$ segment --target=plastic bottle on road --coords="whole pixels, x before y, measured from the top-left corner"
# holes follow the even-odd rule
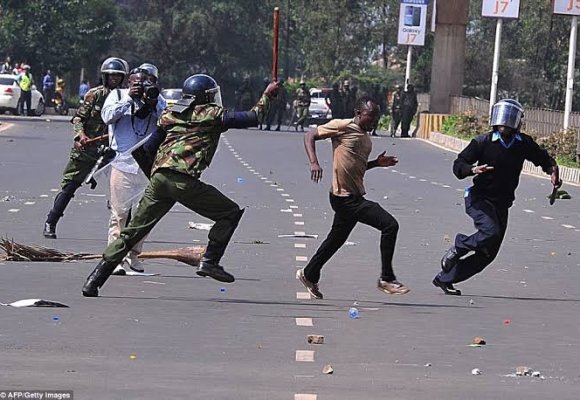
[[[351,307],[349,310],[349,315],[351,319],[356,319],[360,318],[360,314],[358,309],[354,307]]]

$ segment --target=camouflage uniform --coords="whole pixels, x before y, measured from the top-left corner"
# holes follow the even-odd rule
[[[103,255],[103,261],[117,265],[137,242],[149,233],[167,212],[178,202],[193,211],[216,222],[208,233],[209,241],[204,258],[217,265],[222,257],[243,213],[238,205],[215,188],[199,180],[203,170],[209,166],[217,149],[221,133],[229,129],[224,122],[225,110],[216,104],[211,103],[193,106],[180,113],[173,111],[171,107],[162,114],[158,122],[159,128],[167,134],[157,153],[149,184],[129,225],[122,230],[119,238],[108,246]],[[252,110],[258,114],[258,121],[262,119],[269,100],[264,94]],[[250,126],[257,126],[255,122]]]
[[[296,123],[296,130],[299,126],[303,129],[305,121],[308,115],[308,111],[311,101],[311,97],[308,88],[304,87],[299,87],[296,92],[296,111],[298,119]]]
[[[52,224],[56,224],[63,215],[63,213],[70,201],[74,196],[75,191],[80,187],[85,179],[88,175],[98,159],[98,143],[94,143],[79,150],[74,147],[71,150],[69,160],[63,172],[63,178],[61,182],[61,190],[57,195],[52,209],[50,211],[46,223]],[[79,108],[72,120],[73,128],[75,135],[75,141],[83,134],[90,138],[101,136],[107,134],[107,126],[103,121],[101,117],[101,109],[107,96],[112,90],[103,86],[99,86],[89,90],[85,96],[83,103]]]

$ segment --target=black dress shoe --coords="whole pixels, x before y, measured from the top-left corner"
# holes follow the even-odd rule
[[[234,276],[225,271],[222,266],[210,263],[205,261],[201,261],[197,271],[196,270],[197,275],[204,277],[210,277],[221,282],[230,283],[234,282],[235,280]]]
[[[44,227],[43,234],[44,237],[46,238],[55,239],[57,238],[56,233],[56,226],[55,224],[51,224],[47,222]]]
[[[438,287],[443,290],[443,291],[446,295],[450,295],[461,296],[461,292],[459,289],[455,289],[453,285],[451,284],[446,283],[442,282],[436,277],[435,277],[432,282],[434,286]]]

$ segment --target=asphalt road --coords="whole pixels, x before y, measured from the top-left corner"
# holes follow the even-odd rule
[[[415,139],[373,138],[373,156],[384,150],[401,158],[396,168],[370,170],[367,176],[367,197],[384,205],[401,223],[394,266],[399,279],[412,288],[408,296],[387,296],[375,288],[379,270],[378,232],[364,226],[356,227],[347,244],[324,268],[321,286],[325,300],[301,299],[306,291],[295,278],[297,267],[304,265],[329,230],[332,214],[328,201],[331,155],[329,142],[317,143],[325,174],[322,184],[311,184],[300,133],[232,130],[224,135],[213,164],[203,177],[247,209],[222,264],[238,278],[232,286],[197,277],[192,268],[170,261],[146,261],[146,271],[161,274],[154,277],[112,277],[95,300],[81,297],[80,288],[96,262],[56,263],[0,262],[0,303],[35,297],[69,304],[70,309],[0,307],[0,345],[1,351],[0,390],[73,390],[76,399],[348,400],[361,399],[578,399],[580,391],[580,331],[578,323],[580,300],[578,245],[580,222],[577,187],[566,187],[573,198],[548,206],[549,180],[522,176],[504,245],[496,261],[481,274],[460,286],[464,296],[448,297],[430,284],[442,255],[457,232],[471,233],[473,228],[464,211],[461,191],[469,182],[456,180],[450,170],[455,154]],[[70,251],[100,253],[105,248],[108,217],[106,183],[93,190],[81,188],[57,228],[58,240],[43,239],[41,231],[68,156],[72,136],[70,123],[37,120],[2,120],[0,127],[0,233],[19,242]],[[165,249],[205,243],[207,231],[188,229],[188,222],[209,222],[177,205],[149,236],[146,249]],[[539,371],[542,377],[513,377],[519,365]],[[323,345],[308,345],[307,334],[325,335]],[[318,235],[317,239],[279,238],[297,232]],[[487,345],[477,348],[468,346],[476,335],[485,338]],[[356,301],[361,319],[349,319],[348,310]],[[331,376],[320,372],[327,363],[335,369]],[[476,367],[482,375],[471,375]]]

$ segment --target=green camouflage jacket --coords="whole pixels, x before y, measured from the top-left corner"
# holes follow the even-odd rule
[[[165,168],[173,170],[199,178],[203,170],[209,166],[216,151],[221,133],[229,129],[222,121],[226,110],[217,104],[210,103],[202,105],[193,106],[181,113],[173,112],[169,106],[158,120],[158,127],[167,133],[166,139],[161,145],[157,153],[152,171],[152,175],[157,169]],[[256,105],[251,109],[258,114],[258,121],[262,120],[269,101],[268,97],[263,95]]]
[[[304,89],[300,87],[299,87],[296,92],[296,97],[298,106],[307,107],[310,105],[311,101],[311,97],[308,89]]]
[[[91,138],[97,137],[107,133],[107,126],[103,121],[101,117],[101,110],[106,98],[111,91],[112,90],[102,85],[91,89],[87,92],[82,103],[72,120],[75,136],[79,136],[84,133],[87,136]]]

